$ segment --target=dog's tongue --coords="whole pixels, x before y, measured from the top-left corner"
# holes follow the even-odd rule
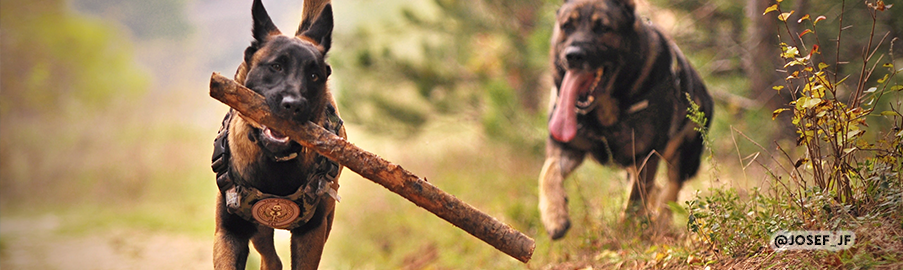
[[[569,142],[575,137],[577,132],[576,109],[576,103],[581,94],[588,92],[595,77],[595,72],[567,71],[562,81],[556,106],[551,116],[549,123],[549,130],[554,139],[563,142]]]

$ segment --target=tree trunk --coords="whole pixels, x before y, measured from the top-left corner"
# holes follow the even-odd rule
[[[783,62],[779,55],[780,51],[778,33],[786,34],[776,17],[775,13],[761,15],[767,7],[774,4],[775,0],[749,0],[747,8],[747,14],[750,20],[748,31],[747,51],[744,55],[744,66],[750,82],[750,98],[760,104],[764,104],[767,109],[772,110],[788,107],[791,100],[790,89],[786,88],[780,91],[773,90],[773,86],[786,84],[783,78],[776,70],[783,66]],[[791,114],[783,113],[775,120],[778,124],[778,128],[772,136],[775,140],[795,137],[795,129],[792,125],[790,119]]]

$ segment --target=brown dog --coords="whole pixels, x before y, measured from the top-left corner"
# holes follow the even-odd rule
[[[625,168],[632,186],[625,211],[628,216],[646,216],[648,197],[660,159],[665,160],[668,171],[668,184],[657,204],[648,203],[657,208],[675,201],[684,181],[695,175],[698,169],[703,146],[703,136],[693,128],[699,126],[687,118],[688,97],[698,104],[708,120],[712,118],[713,103],[701,79],[676,46],[654,27],[636,18],[634,0],[567,0],[557,12],[557,19],[551,42],[551,57],[555,87],[552,98],[554,103],[549,122],[550,137],[547,142],[546,160],[539,179],[540,195],[539,205],[543,223],[551,238],[562,238],[570,226],[563,180],[583,162],[588,153],[601,164],[614,163]]]
[[[294,142],[279,132],[245,119],[238,112],[230,111],[227,115],[215,144],[213,169],[217,174],[217,183],[221,191],[217,198],[214,269],[244,269],[249,252],[249,240],[262,257],[261,269],[282,269],[282,264],[276,253],[273,238],[274,228],[291,230],[291,269],[317,269],[333,220],[338,176],[341,169],[339,165]],[[333,25],[333,12],[328,0],[321,1],[309,0],[304,2],[304,17],[295,35],[282,35],[271,20],[260,0],[255,0],[252,7],[254,40],[244,53],[244,61],[235,75],[235,80],[262,95],[274,113],[301,123],[312,121],[345,138],[345,133],[332,96],[325,83],[332,69],[324,60],[330,48]]]

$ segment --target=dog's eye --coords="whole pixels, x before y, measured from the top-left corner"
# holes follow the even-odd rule
[[[270,66],[272,70],[276,71],[277,72],[281,72],[283,69],[282,65],[278,63],[275,63]]]
[[[569,20],[561,24],[561,29],[568,33],[572,31],[574,28],[574,23],[571,21],[573,20]]]
[[[310,80],[314,82],[318,82],[320,78],[320,76],[315,73],[311,73],[310,76]]]
[[[613,29],[612,28],[608,26],[601,23],[602,22],[596,21],[593,30],[597,33],[602,33],[609,32]]]

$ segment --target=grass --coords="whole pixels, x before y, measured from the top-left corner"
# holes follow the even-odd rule
[[[15,159],[26,159],[29,165],[11,166],[12,173],[4,174],[3,210],[4,216],[26,216],[48,212],[73,218],[67,229],[76,230],[117,225],[134,226],[171,231],[200,231],[203,223],[212,224],[212,218],[207,217],[213,208],[205,206],[214,200],[215,188],[211,191],[207,163],[210,140],[205,139],[201,131],[189,127],[167,124],[165,119],[145,121],[136,116],[110,116],[109,115],[67,116],[44,123],[18,125],[10,136],[15,140],[24,136],[30,136],[34,142],[8,146]],[[86,117],[97,123],[88,127],[72,118]]]
[[[399,197],[355,175],[343,175],[341,192],[344,198],[339,205],[336,224],[324,260],[326,266],[338,269],[430,268],[449,269],[541,269],[600,263],[610,266],[626,262],[637,262],[667,254],[675,257],[678,251],[667,244],[658,244],[655,240],[666,240],[676,244],[681,239],[675,231],[644,239],[647,232],[617,223],[626,195],[626,177],[623,171],[601,166],[588,159],[565,184],[570,196],[572,228],[563,240],[551,242],[540,223],[537,205],[537,180],[543,157],[523,153],[519,150],[493,144],[466,124],[441,121],[419,137],[391,142],[381,138],[356,139],[352,132],[351,140],[360,146],[383,156],[428,179],[431,183],[522,231],[537,241],[534,259],[525,266]],[[688,189],[702,187],[705,182],[690,183]]]

